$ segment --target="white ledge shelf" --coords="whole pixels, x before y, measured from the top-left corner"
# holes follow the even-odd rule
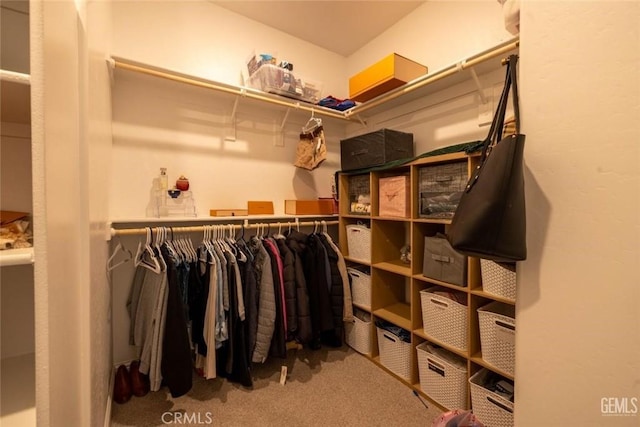
[[[364,123],[360,114],[367,112],[374,114],[384,109],[389,109],[406,102],[419,98],[446,88],[461,82],[473,79],[482,98],[484,94],[477,75],[497,69],[501,64],[497,58],[508,54],[517,51],[520,38],[516,37],[438,70],[427,74],[411,81],[400,87],[345,111],[336,110],[263,92],[252,88],[231,85],[202,78],[116,56],[112,56],[107,62],[111,68],[126,70],[226,93],[237,96],[233,111],[231,115],[235,114],[238,99],[247,98],[284,107],[288,110],[301,110],[324,116],[347,121],[358,121]]]
[[[0,251],[0,267],[9,266],[34,264],[34,252],[33,248],[21,248],[19,249],[12,249],[4,250]]]
[[[6,70],[0,69],[0,122],[7,123],[30,124],[30,75]]]

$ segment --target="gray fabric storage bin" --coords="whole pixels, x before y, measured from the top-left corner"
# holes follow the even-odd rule
[[[433,237],[425,237],[425,244],[423,266],[423,276],[465,287],[467,284],[467,257],[454,250],[444,236],[435,236]]]
[[[342,140],[340,144],[341,154],[341,170],[346,171],[360,169],[383,165],[388,162],[396,160],[409,159],[414,157],[413,134],[387,129],[382,129],[377,131]]]

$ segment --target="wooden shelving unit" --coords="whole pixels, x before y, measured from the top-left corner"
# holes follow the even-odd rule
[[[393,169],[371,172],[369,176],[371,203],[371,215],[357,215],[350,212],[350,181],[353,175],[342,173],[339,180],[340,192],[340,245],[350,266],[365,265],[371,267],[372,307],[356,306],[361,310],[369,312],[372,316],[370,335],[372,344],[370,359],[411,388],[428,398],[437,406],[442,407],[421,389],[416,347],[426,341],[450,351],[466,360],[468,379],[483,367],[514,381],[514,376],[497,368],[482,358],[478,316],[477,309],[493,301],[515,305],[514,301],[483,291],[479,259],[470,257],[467,261],[467,287],[426,277],[422,274],[425,249],[424,240],[426,236],[433,236],[437,233],[446,233],[451,223],[451,218],[421,218],[419,214],[419,172],[421,167],[458,162],[466,163],[467,175],[477,165],[477,155],[466,155],[464,152],[424,158],[409,164]],[[463,292],[467,297],[468,333],[466,351],[428,335],[424,330],[420,291],[433,287]],[[375,321],[381,319],[387,321],[410,332],[411,342],[412,375],[408,380],[395,374],[381,363],[375,325]],[[408,174],[412,185],[410,190],[411,218],[392,218],[379,216],[378,194],[380,177]],[[364,263],[350,257],[345,227],[353,224],[363,224],[371,229],[371,263]],[[402,262],[400,249],[407,244],[411,245],[411,260],[409,264]],[[471,406],[470,390],[467,394],[467,407]]]

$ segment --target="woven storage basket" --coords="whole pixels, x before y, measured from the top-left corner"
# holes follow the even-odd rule
[[[397,336],[391,332],[378,327],[376,327],[377,331],[378,344],[379,348],[380,362],[387,368],[404,379],[409,380],[411,375],[411,344],[403,341]]]
[[[514,375],[515,353],[515,307],[508,304],[497,302],[492,302],[478,309],[480,336],[481,341],[482,357],[485,361],[509,374]]]
[[[514,427],[514,403],[487,389],[483,385],[488,372],[484,367],[469,379],[473,412],[480,421],[487,427]]]
[[[481,259],[481,273],[483,290],[488,293],[515,301],[516,297],[516,274],[515,263],[509,264],[501,264],[485,259]]]
[[[351,278],[351,282],[352,302],[359,305],[369,308],[371,307],[371,276],[354,268],[347,268],[347,272]]]
[[[417,352],[420,382],[421,389],[431,398],[444,407],[450,409],[467,409],[467,390],[468,388],[466,362],[464,369],[451,362],[451,361],[430,352],[428,348],[429,343],[426,342],[416,347]]]
[[[354,316],[354,317],[352,322],[345,322],[345,329],[346,341],[349,346],[360,353],[369,355],[371,352],[371,336],[370,331],[371,321],[366,322]]]
[[[432,293],[438,288],[431,288],[420,291],[424,333],[429,336],[463,351],[467,351],[468,339],[468,320],[467,307],[448,298]]]
[[[349,257],[365,262],[370,262],[371,258],[371,230],[363,225],[346,225],[348,251]]]

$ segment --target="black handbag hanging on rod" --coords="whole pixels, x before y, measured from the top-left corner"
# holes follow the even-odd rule
[[[526,223],[523,162],[525,135],[520,133],[519,103],[516,72],[517,56],[512,54],[508,59],[505,85],[488,135],[484,143],[479,165],[473,172],[455,212],[448,234],[448,239],[454,249],[466,255],[492,260],[498,262],[509,262],[525,260],[527,255],[526,244]],[[512,89],[515,124],[515,133],[501,139],[510,89]]]

